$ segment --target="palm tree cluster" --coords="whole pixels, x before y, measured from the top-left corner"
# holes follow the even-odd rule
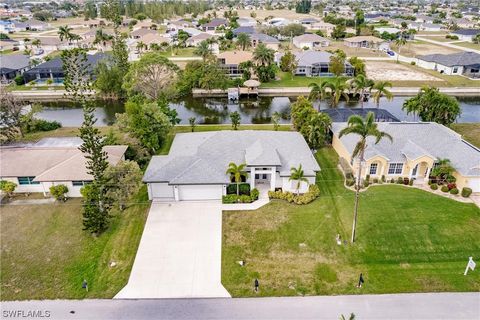
[[[323,80],[319,83],[315,82],[309,85],[310,89],[309,99],[312,101],[318,101],[320,106],[320,101],[326,98],[330,98],[330,102],[333,107],[337,107],[342,97],[348,103],[351,94],[358,96],[362,108],[364,107],[364,103],[368,95],[371,94],[373,100],[379,109],[380,99],[385,96],[390,101],[394,96],[388,88],[392,87],[391,83],[387,81],[378,81],[376,82],[368,78],[362,74],[358,74],[355,78],[348,80],[342,77],[335,77]]]
[[[76,41],[81,40],[81,37],[79,35],[72,32],[73,29],[67,25],[63,26],[60,26],[58,32],[57,32],[61,41],[65,40],[68,42]]]

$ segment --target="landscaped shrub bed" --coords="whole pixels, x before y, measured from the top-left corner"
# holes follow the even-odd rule
[[[242,195],[250,195],[250,184],[246,183],[242,183],[240,184],[239,185],[239,194]],[[236,196],[237,190],[237,185],[232,183],[227,186],[227,195],[235,194]]]
[[[270,199],[278,199],[285,200],[291,203],[300,204],[307,204],[313,201],[319,196],[320,192],[318,186],[312,183],[309,187],[309,191],[303,194],[298,194],[290,192],[276,191],[268,191],[268,195]]]
[[[222,203],[226,204],[243,203],[251,203],[257,200],[258,200],[259,194],[259,193],[258,189],[254,188],[248,193],[250,194],[241,194],[237,196],[235,192],[235,194],[228,194],[222,197]],[[227,186],[227,190],[228,192],[228,188]]]
[[[472,193],[472,189],[470,188],[465,187],[463,188],[462,189],[461,193],[462,197],[468,198],[466,197],[469,197]]]

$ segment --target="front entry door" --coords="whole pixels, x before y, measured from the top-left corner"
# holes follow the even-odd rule
[[[412,177],[416,177],[417,175],[418,167],[418,163],[414,168],[412,172]]]

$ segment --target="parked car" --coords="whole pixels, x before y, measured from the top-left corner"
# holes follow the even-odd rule
[[[390,56],[392,56],[392,57],[396,55],[395,52],[391,51],[392,50],[387,50],[387,54]]]

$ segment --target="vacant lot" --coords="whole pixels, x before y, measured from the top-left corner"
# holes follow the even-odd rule
[[[443,82],[443,80],[426,73],[410,68],[409,66],[393,62],[365,61],[367,76],[373,80],[394,81],[402,81],[406,80],[415,81],[436,82],[438,81]]]
[[[346,241],[350,238],[354,198],[354,194],[343,187],[342,176],[337,167],[337,157],[332,148],[325,148],[316,154],[322,169],[316,178],[321,190],[321,196],[309,205],[301,206],[288,204],[282,201],[276,201],[256,211],[225,212],[223,220],[224,233],[223,240],[222,283],[233,296],[254,296],[253,281],[258,277],[260,284],[259,296],[282,296],[338,294],[461,291],[480,291],[480,273],[472,272],[467,276],[463,275],[468,256],[480,256],[480,242],[477,237],[480,226],[480,209],[474,205],[461,203],[419,190],[397,185],[376,186],[361,194],[356,244],[337,246],[335,238],[338,233]],[[364,274],[365,284],[361,289],[355,287],[360,273]],[[239,259],[247,262],[243,268],[238,263]]]
[[[64,203],[45,205],[14,206],[8,205],[0,208],[1,228],[1,300],[52,299],[112,298],[127,282],[147,216],[149,205],[145,189],[133,200],[131,206],[121,213],[115,213],[112,219],[110,228],[102,235],[95,237],[82,230],[82,208],[80,199],[71,199]],[[88,294],[82,287],[83,278],[88,281],[89,289]],[[117,263],[112,267],[111,262]]]
[[[461,134],[464,139],[479,148],[480,148],[480,123],[455,123],[451,125],[451,128],[460,134]],[[480,111],[480,106],[479,108],[479,113]]]
[[[406,45],[400,48],[400,54],[404,56],[411,57],[415,57],[420,55],[435,54],[449,54],[458,52],[462,50],[455,49],[418,40],[408,41]],[[399,52],[399,48],[393,42],[391,46],[395,52]]]
[[[463,47],[470,49],[480,50],[480,44],[475,44],[472,42],[456,42],[455,45]]]

